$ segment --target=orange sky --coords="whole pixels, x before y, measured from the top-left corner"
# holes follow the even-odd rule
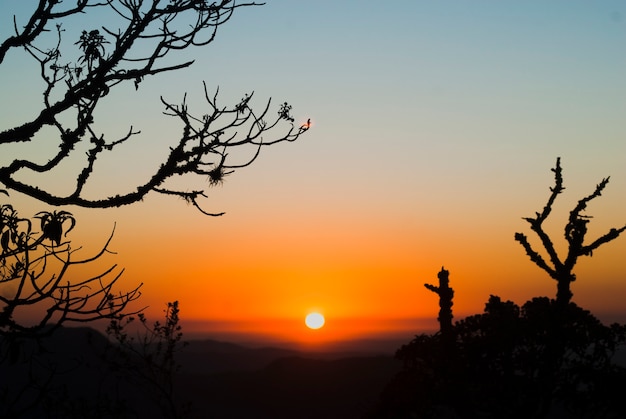
[[[531,263],[513,237],[514,231],[524,231],[536,242],[521,218],[519,210],[495,211],[473,223],[466,221],[480,215],[466,207],[467,218],[433,217],[429,223],[405,210],[380,220],[371,213],[358,215],[342,211],[324,211],[321,206],[314,211],[290,215],[280,210],[249,212],[243,210],[217,218],[206,218],[179,202],[153,198],[136,206],[112,211],[79,211],[79,225],[73,234],[78,243],[83,237],[91,246],[104,241],[113,222],[117,220],[117,232],[111,248],[119,254],[107,259],[125,266],[123,285],[131,286],[144,281],[142,304],[150,305],[147,312],[151,320],[160,317],[166,301],[177,299],[181,304],[181,314],[188,333],[244,341],[293,341],[309,345],[348,339],[409,337],[415,333],[436,329],[437,297],[422,286],[425,282],[437,284],[437,275],[443,264],[450,272],[451,285],[455,290],[455,319],[480,312],[491,293],[521,304],[534,296],[555,296],[556,283]],[[592,258],[582,258],[577,271],[580,280],[573,284],[574,301],[611,322],[620,313],[623,322],[622,300],[626,287],[621,268],[625,245],[623,237],[599,249]],[[320,331],[309,331],[304,324],[304,316],[315,309],[326,316],[328,324]],[[606,219],[614,215],[608,208],[599,208],[597,225],[589,231],[590,236],[610,227]],[[537,210],[543,206],[551,178],[547,172],[544,184],[537,186]],[[561,240],[561,226],[554,222],[554,241]],[[566,211],[554,212],[555,221],[564,222]],[[278,192],[270,198],[282,201],[287,199]],[[564,195],[562,208],[574,201]],[[601,207],[602,199],[594,207]]]
[[[285,205],[238,209],[218,218],[206,218],[181,202],[153,197],[138,205],[114,210],[73,210],[78,222],[71,234],[74,246],[84,246],[79,254],[87,256],[103,244],[116,223],[116,232],[110,248],[117,254],[105,257],[100,268],[116,263],[125,269],[119,290],[144,283],[140,305],[146,305],[149,319],[159,319],[167,301],[180,300],[184,330],[191,336],[207,336],[246,342],[296,342],[307,347],[347,339],[411,337],[415,333],[437,329],[438,297],[423,287],[424,282],[437,284],[437,274],[443,265],[450,271],[451,286],[455,289],[454,309],[455,319],[480,312],[491,293],[521,304],[535,296],[555,296],[557,284],[528,260],[521,246],[513,240],[514,231],[525,231],[533,243],[537,243],[521,217],[543,207],[552,181],[548,168],[541,183],[536,186],[536,205],[510,203],[511,208],[496,208],[489,201],[466,206],[452,217],[432,199],[421,204],[429,217],[414,215],[410,208],[399,207],[386,213],[367,210],[360,214],[323,205],[291,213],[288,197],[277,188],[266,198]],[[573,284],[574,301],[608,321],[625,320],[622,304],[626,289],[623,272],[624,240],[623,236],[594,253],[594,258],[582,258],[576,270],[579,280]],[[616,225],[620,215],[601,203],[620,193],[610,188],[593,206],[590,239]],[[556,243],[562,239],[561,228],[569,208],[583,188],[573,186],[560,199],[548,227]],[[238,199],[236,189],[254,181],[252,172],[220,187],[219,194],[235,189],[218,204],[229,208],[231,198]],[[311,331],[304,326],[304,315],[315,310],[325,314],[328,324],[320,331]],[[279,185],[288,180],[287,170],[271,179]],[[38,206],[28,200],[16,199],[16,208]],[[251,200],[249,206],[266,201]]]

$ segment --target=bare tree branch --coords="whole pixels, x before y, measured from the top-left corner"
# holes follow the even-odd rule
[[[551,194],[546,205],[541,213],[536,213],[535,218],[523,218],[531,225],[531,229],[537,234],[545,250],[549,256],[552,266],[550,266],[540,254],[534,250],[523,233],[516,233],[515,238],[522,246],[533,263],[546,272],[557,281],[557,301],[568,304],[573,294],[570,289],[570,283],[577,279],[573,271],[579,256],[592,256],[593,251],[601,245],[617,238],[626,229],[626,225],[620,228],[614,228],[588,245],[584,244],[588,224],[591,217],[581,214],[586,209],[589,202],[600,196],[609,181],[608,177],[602,180],[596,187],[593,193],[581,199],[570,213],[568,220],[564,230],[568,246],[567,256],[564,261],[560,259],[549,236],[543,229],[542,223],[546,220],[551,211],[557,195],[564,190],[560,158],[557,158],[556,165],[552,170],[555,174],[555,185],[551,190]]]
[[[550,188],[551,193],[546,204],[541,213],[536,213],[535,218],[522,218],[531,224],[531,229],[538,235],[552,263],[556,268],[560,267],[562,263],[559,258],[553,243],[548,235],[543,229],[543,223],[552,211],[552,206],[556,199],[557,195],[561,193],[565,188],[563,186],[562,169],[560,165],[560,158],[557,158],[555,168],[551,169],[555,177],[555,186]],[[527,248],[527,253],[530,255]]]
[[[238,4],[231,0],[212,2],[204,0],[145,1],[113,0],[96,1],[78,0],[74,7],[64,8],[59,1],[41,0],[26,24],[20,28],[14,17],[15,34],[0,44],[0,64],[11,48],[20,48],[28,53],[40,70],[40,77],[43,82],[43,107],[31,121],[0,130],[0,146],[31,142],[43,136],[44,127],[53,127],[56,131],[58,148],[43,162],[27,157],[15,157],[0,167],[0,183],[6,187],[52,205],[75,205],[91,208],[107,208],[131,204],[154,192],[181,197],[205,214],[222,215],[202,210],[198,199],[207,197],[205,190],[181,191],[168,187],[165,182],[176,176],[198,176],[208,179],[209,186],[219,183],[234,169],[248,166],[256,160],[262,147],[297,140],[310,126],[310,121],[296,128],[289,103],[280,104],[275,117],[271,118],[271,99],[258,114],[251,107],[252,94],[246,95],[238,104],[223,108],[217,106],[217,93],[211,98],[204,83],[204,91],[209,113],[194,115],[189,112],[185,98],[179,106],[162,99],[165,115],[176,118],[182,127],[180,138],[167,139],[172,145],[164,162],[145,180],[137,180],[135,186],[110,196],[91,198],[85,194],[100,157],[142,133],[131,126],[124,137],[111,140],[106,133],[98,132],[95,127],[96,112],[101,99],[116,87],[133,85],[136,90],[145,78],[189,67],[194,61],[182,60],[176,63],[176,51],[207,45],[214,41],[219,27],[229,21],[237,8],[262,4],[253,2]],[[25,174],[50,172],[81,151],[81,143],[88,147],[82,168],[65,184],[74,185],[68,193],[62,194],[37,185]],[[117,18],[99,29],[85,30],[69,45],[64,39],[69,35],[63,25],[64,18],[89,13],[106,13]],[[231,163],[228,150],[236,148],[252,148],[252,156],[247,161]],[[52,48],[40,46],[49,33],[56,37]],[[67,56],[79,57],[74,61],[61,61]],[[53,141],[46,130],[45,142]]]
[[[534,250],[528,241],[527,236],[522,233],[515,233],[515,240],[519,242],[525,249],[526,253],[535,264],[542,269],[548,273],[552,278],[556,279],[556,272],[553,268],[548,265],[540,254]]]
[[[70,242],[63,239],[74,227],[76,221],[68,211],[52,212],[41,212],[35,217],[40,220],[41,232],[34,231],[30,220],[20,218],[12,206],[4,204],[0,208],[0,302],[0,336],[31,335],[48,334],[68,322],[92,322],[96,320],[118,318],[138,312],[126,313],[129,304],[140,297],[140,285],[126,292],[116,292],[114,288],[123,271],[116,272],[117,265],[112,266],[96,275],[81,279],[76,279],[73,272],[75,267],[94,263],[107,253],[111,253],[109,247],[114,230],[99,251],[87,258],[77,260],[73,257],[77,250],[71,250]],[[23,323],[20,316],[28,312],[31,318],[36,309],[42,313],[39,319],[34,319],[28,324]]]

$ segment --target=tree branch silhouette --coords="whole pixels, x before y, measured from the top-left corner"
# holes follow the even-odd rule
[[[551,265],[531,246],[526,235],[518,232],[514,237],[522,246],[533,263],[546,272],[557,282],[557,301],[566,304],[570,302],[573,295],[569,286],[576,278],[573,269],[580,256],[592,256],[594,250],[600,246],[615,239],[626,230],[626,225],[620,228],[613,228],[606,233],[587,245],[583,244],[587,233],[587,225],[592,217],[581,213],[586,210],[588,202],[600,196],[609,181],[609,177],[602,180],[596,187],[593,193],[581,199],[570,213],[564,232],[565,239],[569,243],[566,258],[562,260],[557,253],[551,239],[543,228],[543,223],[550,214],[556,198],[564,189],[560,158],[557,158],[555,168],[551,169],[555,175],[555,186],[550,188],[551,193],[546,205],[541,213],[537,212],[534,218],[528,217],[522,218],[530,224],[531,228],[538,236],[544,249],[548,255]]]
[[[169,139],[170,150],[164,162],[144,181],[136,181],[134,187],[114,195],[95,198],[87,197],[85,190],[101,156],[132,140],[142,133],[131,125],[122,138],[113,138],[95,128],[98,105],[113,89],[131,84],[137,89],[146,78],[166,72],[173,72],[189,67],[194,60],[178,60],[176,53],[194,47],[205,46],[214,41],[219,27],[229,21],[236,9],[261,4],[253,2],[237,4],[231,0],[212,2],[201,0],[146,1],[116,0],[97,1],[77,0],[76,5],[65,9],[61,1],[41,0],[24,26],[20,27],[14,17],[14,34],[0,43],[0,65],[4,62],[10,49],[24,49],[40,68],[40,77],[43,82],[43,107],[33,119],[19,125],[0,131],[0,146],[32,142],[41,137],[47,142],[53,141],[48,128],[54,128],[58,147],[43,163],[31,158],[15,158],[0,166],[0,183],[6,187],[52,205],[74,205],[91,208],[117,207],[140,201],[151,192],[180,197],[208,215],[222,215],[203,210],[197,200],[208,197],[204,189],[180,190],[167,186],[167,181],[177,176],[191,175],[206,178],[210,187],[222,181],[224,175],[237,168],[246,167],[255,161],[262,147],[282,142],[294,141],[310,128],[310,121],[297,127],[288,103],[281,104],[273,118],[270,113],[271,99],[258,115],[251,107],[252,94],[247,95],[238,103],[229,107],[217,107],[217,94],[210,97],[204,83],[204,91],[208,112],[201,116],[193,115],[188,109],[185,96],[179,106],[161,98],[165,115],[176,118],[182,127],[180,137]],[[74,179],[67,182],[74,185],[69,193],[58,193],[27,180],[29,173],[48,173],[71,158],[81,158],[83,162]],[[67,37],[64,19],[89,13],[107,13],[115,18],[112,23],[99,29],[83,30],[77,41],[68,46],[63,40]],[[229,149],[252,147],[253,157],[241,163],[230,163]],[[53,47],[43,48],[50,36],[56,37]],[[76,56],[75,60],[64,61],[66,56]]]
[[[78,259],[74,257],[79,249],[72,249],[69,241],[62,239],[76,225],[73,217],[68,211],[52,212],[41,212],[35,217],[40,220],[41,232],[37,234],[30,219],[21,218],[10,204],[0,206],[0,319],[0,337],[33,336],[50,333],[67,322],[83,323],[133,314],[124,312],[128,305],[140,297],[140,285],[129,291],[117,293],[114,289],[124,270],[116,272],[116,264],[95,275],[76,280],[74,269],[95,262],[107,253],[112,253],[109,249],[112,233],[98,252],[88,258]],[[31,318],[27,323],[23,317],[27,312]],[[38,310],[41,314],[37,319],[32,316]]]

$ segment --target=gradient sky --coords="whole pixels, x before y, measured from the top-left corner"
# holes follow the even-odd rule
[[[116,222],[113,262],[125,267],[124,284],[144,283],[142,300],[152,318],[160,315],[166,301],[179,300],[187,331],[214,335],[239,332],[308,341],[419,332],[436,326],[437,298],[422,285],[436,282],[436,273],[445,265],[455,292],[455,319],[482,311],[490,293],[520,304],[535,296],[556,296],[556,283],[530,262],[513,234],[524,231],[538,245],[523,218],[541,209],[548,198],[556,156],[561,156],[566,190],[559,198],[549,225],[555,241],[560,240],[568,211],[605,176],[612,176],[606,192],[590,206],[590,239],[626,222],[626,3],[622,1],[463,1],[268,0],[266,6],[240,9],[222,29],[213,45],[187,53],[197,60],[191,69],[154,78],[111,97],[102,110],[100,122],[121,135],[132,125],[143,131],[136,147],[101,167],[115,170],[96,181],[97,191],[106,192],[142,175],[181,130],[175,120],[161,115],[159,96],[178,103],[187,91],[189,103],[202,114],[202,80],[213,90],[219,85],[222,104],[233,104],[254,89],[256,106],[263,107],[265,99],[293,104],[296,123],[311,118],[314,126],[299,142],[266,148],[254,164],[227,177],[225,184],[211,189],[205,209],[227,215],[209,219],[178,200],[151,195],[140,204],[113,210],[70,209],[79,221],[72,238],[89,250],[104,242]],[[626,321],[626,237],[621,237],[578,263],[573,300],[606,321]],[[0,67],[0,93],[4,99],[0,105],[1,127],[10,126],[30,115],[41,100],[19,58]],[[327,327],[314,332],[304,329],[304,315],[314,308],[327,315]],[[12,202],[24,216],[46,207],[12,193]],[[9,2],[0,4],[2,33],[6,30]]]

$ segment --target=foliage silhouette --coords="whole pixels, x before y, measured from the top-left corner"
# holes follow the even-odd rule
[[[236,9],[261,4],[253,2],[237,4],[231,0],[209,2],[204,0],[142,1],[120,0],[77,0],[73,6],[54,0],[41,0],[23,27],[13,18],[14,34],[0,42],[0,65],[10,57],[9,52],[20,49],[25,51],[39,71],[43,100],[43,105],[32,120],[0,131],[0,147],[15,154],[15,145],[22,143],[56,143],[57,147],[42,147],[51,153],[46,158],[16,157],[0,165],[0,184],[50,205],[74,205],[93,208],[117,207],[140,201],[150,192],[180,197],[207,215],[222,215],[203,210],[197,200],[207,195],[203,189],[173,187],[168,181],[177,176],[186,175],[208,179],[209,186],[219,183],[234,169],[247,166],[256,160],[262,147],[278,143],[295,141],[310,128],[310,120],[297,127],[291,114],[291,105],[283,102],[274,117],[270,111],[271,99],[259,112],[252,109],[252,94],[246,94],[238,104],[224,107],[218,103],[217,92],[211,95],[204,84],[204,95],[208,110],[195,113],[188,110],[185,96],[179,105],[161,98],[165,115],[175,118],[182,127],[179,138],[170,140],[169,153],[146,180],[138,180],[126,190],[121,190],[115,195],[92,198],[94,192],[86,190],[99,158],[131,140],[141,133],[130,124],[126,135],[116,138],[99,131],[96,123],[100,102],[112,91],[132,85],[138,90],[145,79],[166,72],[174,72],[190,66],[194,61],[180,60],[180,52],[212,43],[219,28],[231,18]],[[61,193],[37,184],[31,174],[49,173],[68,161],[82,161],[82,168],[77,169],[75,179],[65,179],[62,183],[71,187],[69,193]],[[70,22],[79,17],[89,20],[89,16],[107,16],[107,26],[72,35]],[[231,162],[230,151],[248,149],[245,159],[238,163]],[[77,41],[68,44],[63,40],[76,35]]]
[[[556,301],[565,304],[569,303],[573,295],[570,288],[570,284],[575,281],[576,277],[573,270],[580,256],[592,256],[594,251],[600,246],[615,239],[626,230],[626,225],[620,228],[613,228],[607,233],[598,238],[589,244],[584,244],[585,237],[587,232],[587,225],[592,217],[581,214],[586,208],[588,203],[595,198],[599,197],[609,181],[609,177],[602,180],[596,187],[593,193],[581,199],[570,213],[567,224],[564,229],[565,237],[568,243],[567,256],[563,260],[559,257],[551,239],[543,228],[543,223],[550,214],[556,198],[564,189],[563,184],[562,169],[560,165],[560,158],[557,158],[556,165],[552,170],[555,175],[555,185],[550,189],[551,193],[547,203],[541,213],[537,212],[534,218],[528,217],[523,218],[531,225],[531,230],[536,233],[549,257],[551,265],[536,251],[532,247],[524,233],[516,233],[515,238],[524,248],[531,261],[557,281],[557,290]]]
[[[397,350],[395,357],[403,362],[403,368],[381,394],[381,403],[371,416],[383,418],[617,418],[626,417],[623,396],[626,392],[626,366],[615,363],[615,353],[626,350],[626,325],[604,325],[588,311],[571,302],[570,284],[575,278],[573,270],[579,256],[591,255],[596,248],[618,237],[626,228],[613,229],[590,244],[584,244],[589,217],[581,214],[589,202],[600,195],[608,183],[608,178],[603,180],[592,194],[580,200],[570,214],[564,233],[569,246],[566,260],[560,260],[542,224],[551,212],[556,196],[564,190],[560,162],[557,158],[555,172],[555,184],[545,208],[533,218],[526,218],[551,258],[552,267],[532,248],[524,234],[518,232],[514,238],[522,244],[531,260],[558,282],[557,299],[542,297],[533,298],[521,307],[492,295],[487,302],[483,313],[467,317],[450,326],[453,292],[443,295],[440,291],[450,285],[441,278],[448,279],[448,272],[441,268],[439,288],[426,284],[427,288],[440,296],[440,332],[431,335],[421,334]]]

